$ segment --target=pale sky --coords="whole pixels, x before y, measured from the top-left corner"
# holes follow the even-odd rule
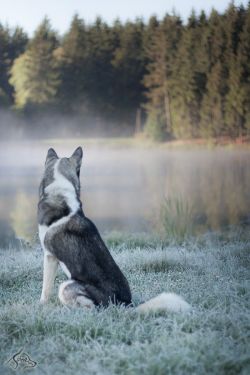
[[[73,15],[77,12],[86,22],[91,22],[99,15],[106,21],[110,23],[118,17],[124,22],[128,19],[133,20],[138,16],[148,20],[149,15],[156,14],[161,18],[166,12],[170,13],[174,9],[185,21],[193,8],[198,12],[203,8],[207,13],[213,7],[220,12],[224,11],[229,4],[229,0],[140,0],[42,0],[38,1],[34,0],[0,0],[0,22],[5,25],[7,24],[11,27],[18,25],[23,27],[25,31],[31,35],[46,14],[49,18],[54,28],[61,33],[65,32],[69,25]],[[235,5],[243,4],[247,5],[248,0],[235,0]]]

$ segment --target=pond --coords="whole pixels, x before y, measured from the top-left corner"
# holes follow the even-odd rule
[[[158,230],[161,225],[160,213],[165,197],[180,199],[191,207],[194,221],[201,230],[216,230],[229,225],[244,224],[250,223],[250,150],[225,148],[203,149],[197,148],[192,150],[153,148],[110,148],[104,144],[99,146],[86,142],[86,147],[83,141],[84,154],[81,174],[82,198],[85,215],[94,221],[101,232],[117,231],[132,232],[153,232]],[[37,229],[36,213],[38,198],[38,188],[43,170],[46,154],[49,147],[54,147],[60,156],[70,156],[79,143],[73,142],[0,142],[0,223],[9,223],[14,230],[17,236],[32,239],[36,235]]]

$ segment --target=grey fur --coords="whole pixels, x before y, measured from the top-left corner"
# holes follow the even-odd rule
[[[101,305],[106,306],[110,303],[122,303],[126,305],[131,305],[131,293],[127,280],[112,257],[94,224],[84,215],[80,198],[80,181],[79,176],[82,157],[82,149],[78,147],[70,158],[65,158],[59,159],[55,151],[51,148],[48,152],[45,165],[45,171],[40,186],[40,199],[38,205],[38,221],[40,226],[48,227],[44,240],[44,247],[51,257],[63,263],[69,271],[74,282],[65,288],[64,298],[68,296],[69,304],[75,297],[75,302],[79,296],[84,296],[92,301],[97,306]],[[53,194],[48,193],[48,188],[54,183],[54,172],[56,161],[57,163],[58,172],[74,187],[75,198],[79,205],[77,211],[73,212],[67,200],[67,194],[62,194],[61,190],[55,191],[53,189]]]
[[[42,196],[39,202],[38,207],[38,218],[39,224],[49,226],[61,218],[65,216],[69,215],[70,211],[65,199],[62,195],[58,194],[58,196],[52,201],[51,201],[46,197]]]
[[[57,154],[53,148],[50,148],[48,151],[46,159],[46,162],[44,163],[47,163],[53,159],[58,159],[58,155]]]
[[[60,298],[62,303],[66,303],[72,305],[90,307],[92,307],[93,303],[90,299],[86,298],[87,293],[86,290],[82,284],[77,281],[73,281],[69,284],[66,283],[65,287],[62,283],[62,290],[59,294],[59,298]]]
[[[80,169],[81,165],[79,161],[78,162],[72,157],[70,158],[62,158],[59,165],[58,169],[61,174],[68,180],[71,182],[75,189],[78,200],[80,200]]]

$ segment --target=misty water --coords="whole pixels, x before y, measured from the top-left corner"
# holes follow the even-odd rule
[[[81,178],[83,208],[86,215],[94,221],[101,232],[119,231],[128,232],[154,232],[159,230],[161,225],[160,212],[165,197],[179,197],[193,207],[193,220],[201,230],[216,230],[231,225],[246,224],[250,222],[250,149],[197,149],[193,150],[150,148],[110,148],[104,143],[100,146],[80,141],[84,151]],[[54,147],[60,156],[70,156],[74,150],[79,144],[75,142],[0,142],[0,221],[1,225],[9,224],[14,230],[17,236],[31,239],[35,238],[37,230],[36,214],[38,198],[38,188],[48,147]]]

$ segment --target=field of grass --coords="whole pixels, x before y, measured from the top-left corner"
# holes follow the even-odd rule
[[[22,373],[21,364],[14,372],[6,362],[22,348],[37,365],[28,371],[33,374],[101,375],[124,374],[164,375],[169,374],[197,375],[208,374],[232,375],[234,374],[250,374],[250,321],[249,317],[250,299],[249,276],[250,257],[250,235],[246,232],[235,231],[228,234],[208,234],[199,239],[187,241],[184,245],[169,244],[146,237],[133,237],[117,236],[109,237],[107,241],[116,260],[127,276],[131,285],[135,304],[154,296],[163,291],[171,291],[182,295],[192,306],[192,311],[187,314],[164,314],[141,316],[131,309],[111,306],[106,309],[84,311],[80,309],[70,309],[60,305],[56,296],[56,290],[50,303],[44,307],[39,305],[42,277],[42,254],[40,249],[18,251],[8,250],[0,250],[0,290],[1,294],[0,319],[0,375]],[[65,278],[60,270],[56,279],[57,284]]]

